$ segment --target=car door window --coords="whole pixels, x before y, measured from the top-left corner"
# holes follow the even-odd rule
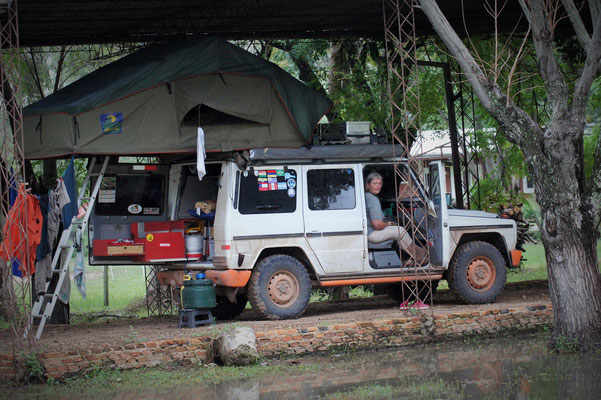
[[[354,209],[356,205],[355,186],[355,178],[354,171],[350,168],[338,168],[336,169],[319,169],[309,170],[307,173],[308,205],[310,210],[343,210]]]

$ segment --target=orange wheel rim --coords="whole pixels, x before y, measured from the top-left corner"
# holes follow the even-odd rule
[[[467,279],[470,286],[475,290],[481,292],[487,292],[492,286],[496,279],[496,270],[492,261],[488,257],[480,256],[473,259],[468,266],[467,271]]]
[[[269,297],[273,303],[284,308],[288,307],[295,303],[299,296],[300,289],[299,288],[299,283],[295,276],[289,272],[285,271],[280,271],[272,275],[269,280],[267,288]]]

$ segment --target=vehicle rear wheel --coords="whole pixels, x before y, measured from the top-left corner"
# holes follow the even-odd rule
[[[311,294],[311,282],[306,269],[297,259],[287,255],[272,255],[261,260],[255,267],[248,284],[248,297],[253,309],[257,310],[267,318],[275,320],[295,318],[304,313]]]
[[[479,241],[475,241],[463,245],[456,250],[447,272],[447,278],[451,291],[462,301],[472,304],[492,303],[501,293],[506,282],[507,270],[505,261],[499,250],[490,243]]]
[[[236,296],[236,303],[231,303],[227,296],[216,296],[216,307],[212,309],[212,315],[218,320],[230,320],[234,319],[238,316],[243,312],[245,308],[247,303],[247,299],[245,295],[240,294]]]

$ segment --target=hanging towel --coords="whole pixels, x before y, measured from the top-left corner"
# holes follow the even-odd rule
[[[202,128],[198,126],[197,145],[197,167],[198,177],[201,181],[206,174],[205,161],[204,163],[206,157],[205,148],[204,132]]]
[[[75,261],[73,278],[77,289],[83,298],[86,299],[87,289],[86,291],[85,272],[84,255],[82,246],[83,242],[82,237],[82,233],[81,229],[76,230],[75,243],[76,256]]]
[[[65,204],[65,198],[60,196],[59,206],[64,205],[62,208],[63,220],[63,226],[65,230],[70,226],[73,216],[76,216],[78,212],[76,185],[74,163],[74,159],[72,156],[70,163],[64,173],[62,178],[63,180],[64,186],[68,195],[69,202]],[[61,187],[57,187],[57,191],[59,191]]]

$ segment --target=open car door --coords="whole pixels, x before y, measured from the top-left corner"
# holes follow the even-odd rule
[[[430,248],[430,261],[432,265],[448,267],[450,255],[449,252],[449,238],[448,213],[445,192],[445,171],[442,161],[434,161],[429,164],[429,203],[428,207],[430,211],[429,216],[429,227],[433,244]]]

